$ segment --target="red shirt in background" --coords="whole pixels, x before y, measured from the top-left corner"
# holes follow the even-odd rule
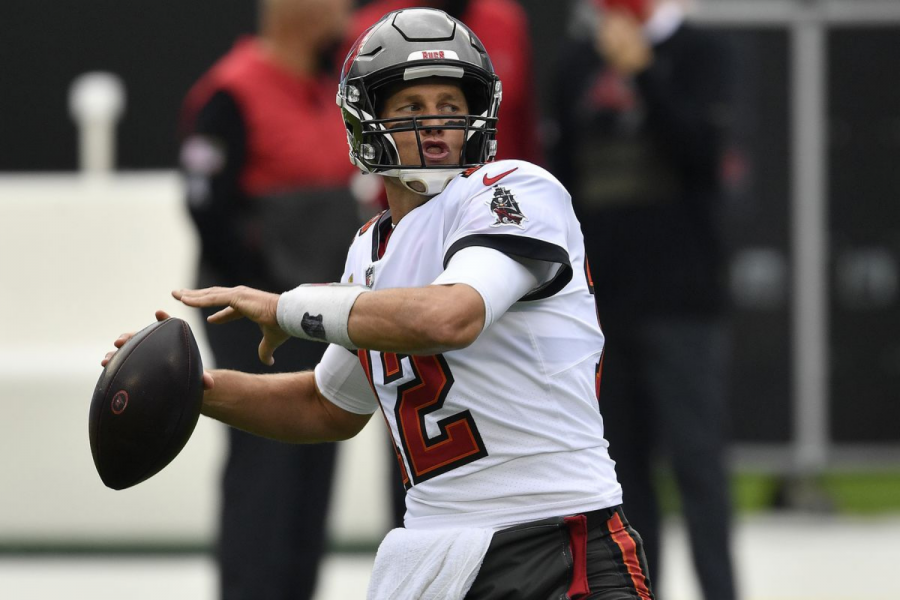
[[[251,197],[272,194],[297,188],[346,186],[356,169],[349,161],[346,133],[340,113],[334,103],[337,81],[330,77],[303,77],[282,68],[272,61],[255,38],[245,38],[238,41],[230,52],[217,62],[191,89],[185,102],[182,122],[189,131],[196,115],[216,92],[226,91],[235,101],[242,117],[246,134],[245,161],[240,172],[240,186],[243,193]]]

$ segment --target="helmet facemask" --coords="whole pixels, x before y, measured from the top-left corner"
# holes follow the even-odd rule
[[[439,193],[453,177],[465,170],[492,161],[496,154],[496,135],[497,115],[502,97],[502,87],[477,39],[461,23],[454,21],[454,44],[461,52],[481,58],[481,64],[473,64],[473,59],[461,60],[454,50],[417,51],[424,43],[420,40],[415,44],[403,38],[387,40],[397,49],[401,58],[377,70],[367,70],[368,63],[382,53],[385,41],[381,39],[367,45],[371,34],[397,13],[393,13],[371,28],[359,41],[345,63],[337,98],[347,130],[351,161],[363,172],[398,178],[408,188],[418,193],[431,196]],[[383,101],[399,85],[429,82],[435,79],[459,83],[469,107],[469,114],[404,116],[392,118],[380,118]],[[451,164],[427,165],[422,136],[424,130],[464,130],[463,144],[456,161]],[[402,164],[392,133],[415,132],[419,156],[417,164]],[[435,42],[426,42],[433,48],[454,47],[445,37]],[[414,8],[419,13],[437,13],[450,20],[443,12]],[[397,38],[396,33],[389,30],[387,35]],[[419,54],[431,58],[419,58]]]

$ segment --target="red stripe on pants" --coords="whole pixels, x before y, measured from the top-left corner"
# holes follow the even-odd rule
[[[637,547],[636,543],[626,529],[617,511],[607,522],[607,526],[613,539],[619,547],[633,584],[637,592],[642,599],[651,600],[652,597],[646,584],[646,577],[642,569],[637,553]]]
[[[573,561],[573,570],[571,583],[566,596],[573,600],[584,597],[590,593],[587,572],[587,518],[584,514],[564,518],[569,532],[569,545]]]

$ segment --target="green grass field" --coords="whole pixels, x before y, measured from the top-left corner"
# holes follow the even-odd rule
[[[842,514],[871,515],[889,513],[900,513],[900,472],[832,472],[805,483],[801,492],[808,501],[815,503],[822,509],[829,509]],[[783,480],[775,475],[740,471],[732,476],[732,491],[734,505],[737,513],[750,513],[767,511],[777,508]],[[677,489],[671,474],[663,473],[659,476],[664,490],[663,507],[666,512],[677,512],[679,508]]]

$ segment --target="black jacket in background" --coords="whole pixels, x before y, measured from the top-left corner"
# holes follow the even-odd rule
[[[585,234],[601,319],[608,316],[620,321],[655,315],[711,315],[723,308],[722,250],[717,229],[717,212],[722,204],[721,161],[729,117],[731,70],[728,48],[714,33],[684,24],[669,38],[654,48],[654,64],[631,81],[623,80],[604,65],[590,39],[569,41],[561,52],[557,73],[555,108],[559,136],[551,155],[551,169],[570,191]]]

